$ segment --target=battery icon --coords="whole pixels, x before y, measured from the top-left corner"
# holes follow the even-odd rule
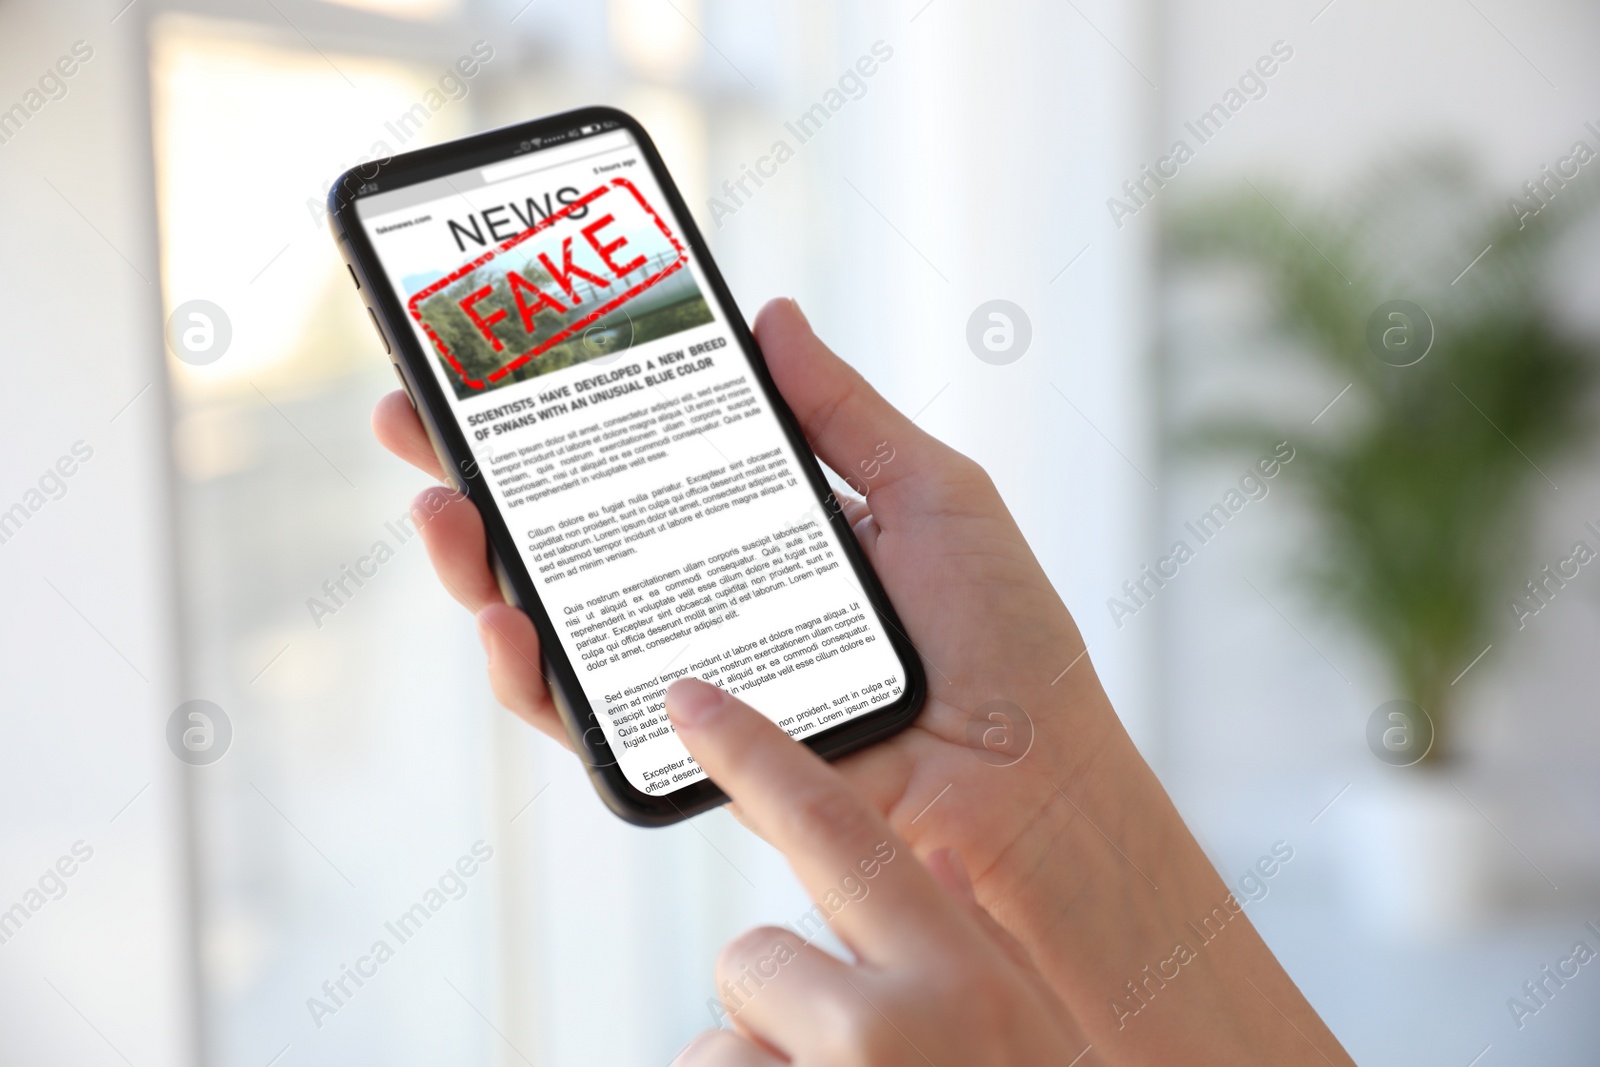
[[[591,124],[579,128],[579,135],[586,136],[596,133],[601,132],[603,126],[596,124]]]

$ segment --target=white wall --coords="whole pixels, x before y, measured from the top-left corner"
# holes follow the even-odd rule
[[[1141,743],[1150,735],[1147,648],[1112,629],[1098,608],[1099,574],[1132,570],[1154,492],[1136,468],[1153,469],[1146,357],[1148,322],[1138,313],[1150,256],[1146,240],[1108,228],[1098,194],[1118,173],[1114,161],[1138,150],[1156,94],[1095,30],[1096,25],[1131,54],[1149,53],[1140,4],[1080,4],[1093,23],[1054,3],[948,4],[940,0],[872,13],[851,10],[814,53],[785,96],[785,116],[797,116],[878,38],[896,50],[860,101],[852,103],[741,211],[712,234],[736,294],[751,312],[769,295],[796,295],[823,336],[919,424],[980,461],[990,472],[1078,621],[1118,709]],[[1018,362],[997,367],[978,360],[964,340],[968,318],[981,303],[998,297],[1021,306],[1032,322],[1032,346]],[[712,165],[712,178],[734,177],[783,130],[754,122]],[[1047,680],[1066,667],[1078,650],[1063,649],[1061,661],[1038,665]]]
[[[68,481],[66,495],[43,505],[0,550],[0,673],[4,686],[0,728],[0,907],[10,907],[80,839],[93,853],[68,881],[65,896],[47,903],[0,950],[0,998],[7,1006],[0,1034],[0,1059],[8,1063],[109,1062],[116,1053],[136,1063],[192,1063],[195,1045],[179,766],[163,742],[166,718],[186,694],[176,669],[162,370],[142,45],[132,20],[111,21],[120,4],[6,5],[0,12],[1,93],[8,106],[79,39],[94,53],[68,82],[66,97],[46,103],[0,151],[0,243],[8,386],[0,397],[0,506],[11,507],[80,439],[94,451]]]
[[[1381,861],[1383,840],[1393,838],[1436,888],[1448,888],[1438,834],[1405,830],[1419,809],[1401,777],[1369,755],[1362,736],[1368,714],[1394,694],[1369,651],[1285,577],[1314,541],[1288,487],[1292,468],[1264,502],[1253,504],[1135,623],[1162,644],[1164,780],[1221,867],[1241,869],[1278,837],[1297,846],[1295,866],[1253,916],[1360,1063],[1466,1062],[1493,1043],[1488,1062],[1587,1063],[1596,1037],[1596,987],[1574,989],[1521,1033],[1504,1005],[1559,945],[1568,948],[1597,908],[1594,690],[1595,586],[1554,607],[1541,632],[1503,638],[1473,671],[1459,766],[1430,790],[1453,802],[1494,893],[1472,921],[1421,930],[1451,903],[1442,892],[1408,930],[1383,926],[1401,888]],[[1181,126],[1209,107],[1277,39],[1295,49],[1260,100],[1250,102],[1127,227],[1150,233],[1163,210],[1222,188],[1292,188],[1302,205],[1333,197],[1369,170],[1433,145],[1458,145],[1481,170],[1491,213],[1583,136],[1585,120],[1599,120],[1600,74],[1586,51],[1600,27],[1594,7],[1565,0],[1367,3],[1337,1],[1198,3],[1170,0],[1165,7],[1164,109],[1158,141],[1195,140]],[[1342,385],[1285,373],[1283,355],[1251,340],[1263,308],[1237,279],[1188,274],[1161,304],[1174,373],[1165,382],[1169,410],[1190,416],[1202,405],[1241,397],[1310,419]],[[1561,490],[1537,494],[1541,529],[1535,553],[1552,560],[1600,510],[1600,466],[1592,453],[1552,476]],[[1164,543],[1236,479],[1246,460],[1197,463],[1173,449],[1162,480],[1170,490],[1156,528]],[[1593,239],[1550,284],[1563,303],[1595,306]],[[1311,820],[1348,783],[1350,790],[1323,818]],[[1530,863],[1550,873],[1561,889],[1553,892]],[[1452,782],[1477,803],[1453,800]]]

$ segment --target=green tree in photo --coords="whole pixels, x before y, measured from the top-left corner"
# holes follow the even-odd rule
[[[533,335],[523,330],[520,314],[506,280],[507,266],[494,259],[421,303],[422,316],[465,370],[458,374],[441,353],[436,354],[462,399],[608,355],[641,343],[715,321],[708,304],[692,282],[677,285],[682,294],[664,297],[674,302],[663,305],[646,297],[655,295],[652,291],[616,309],[497,380],[489,381],[489,376],[537,343],[589,315],[600,294],[580,289],[581,303],[570,305],[564,314],[545,307],[535,314]],[[475,311],[486,321],[502,310],[505,316],[491,327],[504,346],[498,352],[461,308],[461,302],[487,285],[492,291],[474,304]],[[553,278],[532,258],[514,269],[530,283],[548,292],[561,293]],[[463,377],[485,382],[482,389],[466,385]]]

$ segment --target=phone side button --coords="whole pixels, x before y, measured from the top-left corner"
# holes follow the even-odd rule
[[[355,288],[360,291],[361,285],[357,276],[353,268],[353,265],[347,262],[347,266]]]
[[[384,350],[386,354],[392,354],[392,350],[389,342],[386,337],[377,317],[375,310],[369,306],[367,306],[370,318],[382,344]]]
[[[413,410],[416,411],[416,403],[409,387],[400,368],[397,364],[392,364],[393,369],[400,384]]]

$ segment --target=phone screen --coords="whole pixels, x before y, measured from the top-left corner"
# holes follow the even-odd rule
[[[737,694],[799,739],[891,704],[905,690],[904,670],[801,466],[810,459],[795,452],[632,132],[603,128],[503,160],[360,198],[356,213],[449,402],[626,779],[644,794],[667,794],[705,777],[671,729],[662,700],[669,682],[691,674]],[[867,463],[893,460],[888,442]]]

